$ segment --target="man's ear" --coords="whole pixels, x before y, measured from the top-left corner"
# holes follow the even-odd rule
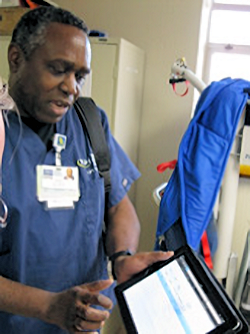
[[[22,51],[19,46],[13,43],[12,42],[9,46],[8,51],[8,60],[11,74],[12,73],[16,73],[19,69],[25,60],[24,55]]]

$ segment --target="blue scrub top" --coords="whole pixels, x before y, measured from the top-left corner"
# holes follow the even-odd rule
[[[6,125],[6,142],[3,160],[3,197],[9,209],[8,224],[6,228],[0,230],[0,275],[27,285],[50,291],[58,292],[76,285],[107,278],[107,263],[105,254],[103,249],[102,230],[104,211],[104,182],[92,165],[88,169],[79,167],[80,198],[73,209],[67,209],[45,210],[44,204],[37,200],[36,189],[36,166],[41,164],[55,165],[55,155],[54,148],[48,151],[45,145],[37,134],[25,124],[20,125],[17,115],[13,113],[9,115],[9,129]],[[109,208],[120,202],[140,174],[110,133],[107,118],[104,112],[100,110],[101,117],[111,154],[111,181],[112,187],[109,198]],[[74,109],[70,109],[60,122],[56,124],[56,132],[67,136],[67,142],[66,149],[61,152],[62,165],[76,167],[78,159],[89,159],[91,148],[85,136],[80,122]],[[61,334],[66,332],[56,327],[35,319],[31,319],[0,312],[0,334]],[[112,298],[113,291],[105,291]]]

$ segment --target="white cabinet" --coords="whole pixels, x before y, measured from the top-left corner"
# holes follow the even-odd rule
[[[142,99],[144,76],[144,70],[145,56],[144,51],[128,41],[121,38],[90,38],[92,53],[92,61],[91,65],[92,69],[91,78],[91,95],[95,102],[107,112],[112,133],[118,142],[131,159],[136,166],[137,164],[142,104]],[[130,198],[134,203],[135,199],[135,186],[133,185],[129,193]]]
[[[144,67],[144,60],[145,58],[144,51],[133,44],[123,39],[107,38],[95,38],[90,38],[92,53],[92,81],[91,94],[96,103],[104,109],[108,116],[112,133],[119,143],[130,157],[133,162],[137,164],[138,147],[142,102]]]

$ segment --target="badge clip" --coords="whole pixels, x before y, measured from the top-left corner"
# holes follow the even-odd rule
[[[56,152],[55,161],[55,165],[57,166],[61,166],[61,152],[66,146],[67,137],[64,135],[59,134],[55,134],[53,140],[53,147],[54,147]]]

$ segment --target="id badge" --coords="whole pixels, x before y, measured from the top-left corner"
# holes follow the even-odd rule
[[[79,181],[79,172],[78,167],[64,166],[38,165],[36,169],[37,171],[37,195],[38,201],[43,202],[46,204],[47,209],[66,208],[74,208],[74,202],[78,201],[80,196]]]

